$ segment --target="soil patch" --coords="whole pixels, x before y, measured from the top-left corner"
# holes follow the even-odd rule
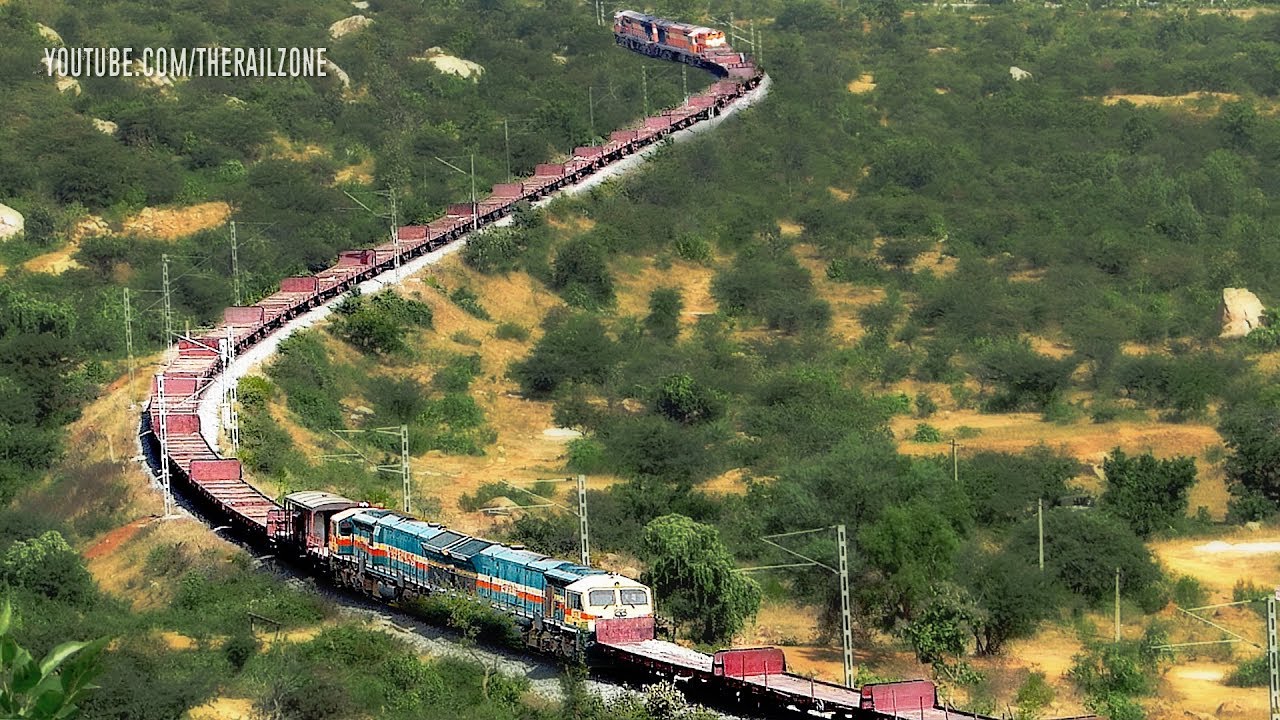
[[[231,214],[231,208],[226,202],[218,201],[184,207],[170,208],[145,208],[123,223],[124,234],[172,240],[226,224]]]

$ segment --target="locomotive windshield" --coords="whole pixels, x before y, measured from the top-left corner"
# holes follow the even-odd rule
[[[626,605],[644,605],[648,603],[647,594],[644,590],[636,588],[625,588],[620,591],[621,599],[621,604]]]
[[[614,593],[613,590],[592,590],[589,594],[589,601],[590,605],[600,607],[611,605],[615,603]]]

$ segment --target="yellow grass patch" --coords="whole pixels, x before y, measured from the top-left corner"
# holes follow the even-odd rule
[[[702,483],[699,487],[704,493],[720,495],[745,495],[748,489],[746,480],[748,472],[742,468],[734,468]]]
[[[778,220],[777,225],[782,236],[785,237],[795,237],[801,235],[804,231],[804,226],[796,222],[789,220]]]
[[[826,273],[827,263],[816,246],[800,242],[792,247],[799,263],[810,273],[817,295],[831,304],[832,314],[831,333],[838,341],[852,344],[862,337],[864,330],[858,320],[858,310],[868,305],[876,304],[884,299],[886,293],[882,288],[858,285],[831,280]]]
[[[365,159],[358,164],[342,168],[337,171],[335,175],[335,182],[340,183],[372,184],[374,180],[373,173],[375,166],[372,157]]]
[[[37,256],[26,261],[22,266],[29,271],[57,275],[74,268],[83,267],[71,257],[78,249],[77,243],[70,243],[65,247]]]
[[[835,199],[843,202],[851,199],[854,195],[854,191],[846,190],[833,186],[828,186],[828,191]]]
[[[189,720],[253,720],[261,716],[254,708],[254,700],[247,698],[220,697],[211,700],[190,710],[188,714]]]
[[[1139,107],[1159,107],[1180,110],[1195,114],[1215,114],[1222,103],[1239,100],[1240,96],[1234,93],[1208,92],[1201,91],[1169,96],[1159,95],[1112,93],[1100,98],[1104,105],[1114,105],[1125,101]]]
[[[867,73],[863,73],[857,79],[850,81],[847,85],[847,89],[850,93],[859,94],[867,93],[873,91],[876,87],[873,74]]]
[[[182,207],[150,207],[142,209],[138,214],[124,221],[123,230],[125,234],[171,240],[187,236],[200,231],[222,226],[228,222],[231,214],[231,207],[225,202],[217,201]]]

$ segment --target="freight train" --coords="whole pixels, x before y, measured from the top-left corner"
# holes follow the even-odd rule
[[[336,264],[311,276],[285,278],[278,291],[249,306],[227,308],[218,327],[178,340],[163,371],[155,377],[141,421],[142,442],[166,483],[172,481],[206,516],[224,523],[249,542],[272,547],[277,556],[293,556],[339,585],[391,602],[405,602],[437,592],[471,597],[515,618],[529,647],[558,656],[585,659],[594,667],[633,680],[669,677],[697,699],[761,713],[800,713],[832,718],[915,718],[919,720],[976,717],[940,706],[933,683],[921,680],[848,688],[788,673],[784,653],[774,648],[727,649],[708,655],[655,637],[654,593],[636,580],[454,531],[442,525],[320,491],[294,492],[278,503],[245,479],[240,461],[219,454],[218,397],[232,388],[224,380],[242,359],[260,359],[273,349],[273,336],[318,318],[332,302],[353,289],[372,289],[408,261],[438,259],[468,233],[494,224],[522,203],[537,201],[586,179],[595,172],[763,93],[767,79],[749,56],[733,51],[719,31],[626,11],[616,14],[614,30],[617,43],[646,55],[683,62],[706,69],[721,79],[676,107],[615,133],[604,144],[576,148],[564,162],[538,165],[531,177],[498,185],[482,200],[448,206],[443,216],[424,224],[399,227],[392,240],[373,248],[340,252]]]

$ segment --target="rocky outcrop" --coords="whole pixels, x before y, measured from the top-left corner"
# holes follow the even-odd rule
[[[1020,81],[1032,78],[1032,73],[1029,72],[1016,66],[1010,66],[1009,71],[1011,78],[1015,81]]]
[[[118,130],[118,125],[114,122],[93,117],[92,122],[95,128],[101,132],[108,135],[115,135]]]
[[[41,37],[53,44],[58,45],[63,45],[65,44],[59,33],[58,33],[52,28],[43,24],[37,23],[37,30]]]
[[[480,64],[448,54],[441,47],[431,47],[420,56],[414,56],[409,59],[418,62],[430,62],[436,69],[442,73],[455,75],[459,77],[476,81],[483,75],[485,68]]]
[[[355,32],[369,25],[373,22],[371,18],[361,15],[355,15],[338,21],[332,24],[329,29],[329,33],[332,39],[339,39],[353,32]]]
[[[25,222],[23,215],[12,208],[5,205],[0,204],[0,240],[8,239],[22,232],[24,228]]]
[[[1224,288],[1221,301],[1220,315],[1222,325],[1221,338],[1239,338],[1248,335],[1252,330],[1262,326],[1265,308],[1255,294],[1244,288]]]

